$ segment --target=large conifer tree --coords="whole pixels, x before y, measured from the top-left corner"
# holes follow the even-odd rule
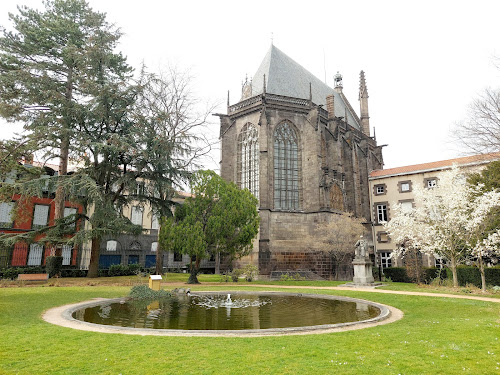
[[[98,94],[96,89],[111,77],[123,80],[130,76],[131,70],[122,56],[114,51],[121,33],[107,23],[104,14],[93,11],[84,0],[50,0],[45,2],[45,10],[39,11],[23,6],[18,8],[19,14],[8,14],[14,26],[12,31],[2,28],[3,35],[0,39],[0,114],[8,120],[23,122],[27,138],[34,140],[47,159],[59,157],[59,176],[65,176],[68,171],[68,161],[71,153],[78,159],[80,148],[69,149],[77,134],[79,124],[88,123],[90,118],[94,115],[91,111],[96,108],[89,104]],[[55,220],[63,219],[65,197],[62,185],[57,184],[55,198]]]

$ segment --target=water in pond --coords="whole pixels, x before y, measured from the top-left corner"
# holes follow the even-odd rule
[[[366,320],[378,316],[380,309],[367,303],[294,295],[248,294],[215,295],[201,295],[181,296],[166,300],[146,301],[139,301],[127,300],[84,308],[73,313],[75,319],[98,324],[126,327],[164,329],[201,330],[232,330],[255,329],[282,328],[333,324]]]

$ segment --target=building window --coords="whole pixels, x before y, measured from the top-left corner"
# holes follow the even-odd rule
[[[77,209],[72,207],[65,207],[64,210],[64,217],[67,217],[72,215],[76,215],[77,211]],[[72,225],[75,227],[76,227],[76,222]]]
[[[33,217],[32,228],[33,229],[39,229],[44,227],[47,226],[48,222],[49,214],[49,207],[51,207],[47,205],[43,205],[35,204]]]
[[[387,222],[388,220],[388,205],[387,201],[382,203],[376,203],[375,206],[375,211],[377,222],[378,223]]]
[[[386,194],[386,184],[376,184],[378,185],[374,185],[374,195],[382,195]]]
[[[390,242],[390,238],[387,232],[379,231],[381,232],[377,232],[377,241],[380,243],[386,243]]]
[[[133,195],[138,196],[144,195],[145,193],[145,183],[143,182],[137,182],[135,188],[133,192]]]
[[[401,211],[404,213],[410,213],[412,212],[414,207],[413,204],[413,200],[400,200],[399,202],[401,205]]]
[[[62,254],[63,260],[62,265],[66,266],[71,264],[71,258],[73,247],[74,246],[69,245],[63,245],[62,248]]]
[[[259,146],[258,133],[256,128],[253,124],[247,123],[242,129],[238,137],[238,184],[241,189],[248,189],[255,197],[259,198]]]
[[[433,188],[437,186],[437,178],[427,178],[425,179],[424,180],[424,187],[429,188]]]
[[[438,268],[443,269],[445,267],[446,263],[445,259],[439,258],[435,256],[435,267]]]
[[[3,202],[1,203],[0,204],[0,227],[3,228],[10,228],[13,226],[12,213],[14,206],[14,202]]]
[[[131,221],[133,224],[142,226],[143,210],[144,209],[140,206],[133,206],[131,210]]]
[[[284,210],[298,210],[300,207],[300,192],[299,188],[300,162],[297,133],[289,122],[284,122],[276,127],[274,134],[274,208]]]
[[[117,249],[117,241],[113,240],[108,240],[106,246],[106,251],[116,251]]]
[[[41,265],[42,261],[43,251],[44,247],[40,244],[36,243],[31,243],[30,246],[27,265],[30,266],[36,266]]]
[[[153,214],[152,216],[151,229],[156,230],[160,229],[159,228],[159,219],[157,215]]]
[[[392,263],[391,252],[380,252],[380,264],[383,269],[386,268],[388,268],[392,266]]]
[[[181,262],[182,260],[182,254],[178,252],[174,252],[174,262]]]
[[[409,180],[405,181],[402,181],[398,182],[399,193],[404,193],[413,191],[412,190],[412,182]]]
[[[158,246],[158,242],[152,242],[151,245],[151,252],[157,252]]]

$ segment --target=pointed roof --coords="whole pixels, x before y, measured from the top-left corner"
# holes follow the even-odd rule
[[[326,97],[333,94],[335,98],[335,115],[341,117],[347,116],[347,123],[360,130],[359,119],[343,94],[336,91],[324,83],[272,44],[254,76],[252,82],[252,95],[263,94],[264,78],[265,75],[265,92],[273,94],[297,98],[310,99],[310,85],[311,83],[312,101],[316,104],[323,104],[326,108]]]

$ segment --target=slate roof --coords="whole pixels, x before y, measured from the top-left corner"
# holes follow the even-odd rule
[[[445,160],[426,163],[392,168],[372,171],[369,177],[374,179],[384,177],[413,174],[437,170],[448,169],[454,164],[461,166],[483,164],[496,160],[500,160],[500,152],[495,153],[483,154]]]
[[[252,96],[262,94],[263,90],[264,74],[266,82],[266,92],[268,93],[296,98],[309,99],[310,95],[310,84],[311,82],[312,102],[319,105],[322,104],[326,110],[326,96],[333,94],[335,98],[335,115],[344,118],[347,112],[347,120],[350,125],[361,130],[358,117],[352,109],[344,95],[338,93],[273,45],[271,46],[254,76],[252,82]]]

